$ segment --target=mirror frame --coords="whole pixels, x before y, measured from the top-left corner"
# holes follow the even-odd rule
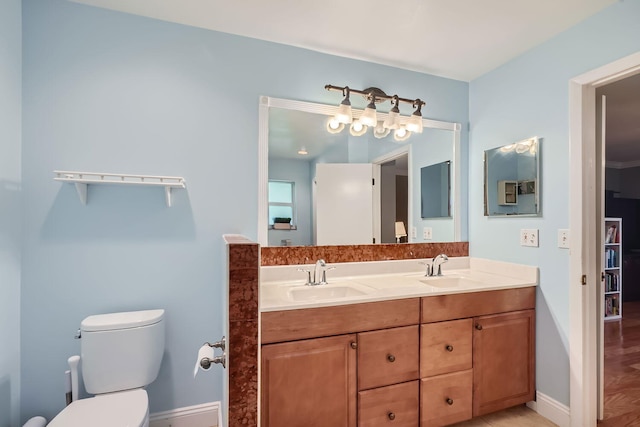
[[[261,96],[259,104],[259,115],[258,122],[259,126],[258,145],[258,207],[257,211],[258,217],[257,242],[262,246],[268,246],[268,177],[269,113],[270,108],[276,108],[306,112],[331,116],[337,112],[338,106],[265,96]],[[461,216],[459,210],[461,202],[460,186],[461,180],[461,165],[460,144],[461,124],[457,123],[440,121],[422,118],[423,126],[427,128],[449,130],[453,132],[453,169],[451,187],[454,192],[454,196],[451,211],[451,216],[454,222],[454,234],[453,243],[461,240]],[[408,223],[413,225],[412,200],[409,197],[409,208]],[[353,119],[360,117],[363,111],[353,108]],[[388,113],[377,112],[379,120],[384,120]],[[416,239],[411,236],[409,229],[408,243],[416,243]],[[413,192],[411,181],[409,181],[409,195]]]

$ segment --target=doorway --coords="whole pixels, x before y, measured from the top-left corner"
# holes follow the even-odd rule
[[[600,171],[604,160],[601,154],[602,144],[598,142],[596,128],[597,119],[596,92],[598,88],[634,75],[640,72],[640,52],[579,76],[570,81],[570,232],[573,250],[570,255],[570,389],[571,427],[596,427],[599,406],[598,395],[598,348],[602,337],[599,333],[600,326],[598,313],[601,308],[599,246],[602,241],[603,223],[603,202],[601,193],[603,177]]]

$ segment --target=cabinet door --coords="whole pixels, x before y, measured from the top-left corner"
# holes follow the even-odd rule
[[[322,338],[262,346],[261,398],[262,412],[261,426],[266,427],[316,427],[335,426],[356,427],[356,335],[342,335],[334,337]]]
[[[534,399],[535,387],[535,309],[474,318],[475,325],[473,339],[473,368],[474,378],[473,415],[478,416],[527,402]]]

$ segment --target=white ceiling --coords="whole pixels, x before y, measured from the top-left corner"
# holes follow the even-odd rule
[[[471,80],[497,67],[533,47],[549,39],[618,0],[536,0],[532,1],[512,0],[315,0],[239,0],[72,0],[77,2],[168,21],[300,47],[316,51],[467,81]]]

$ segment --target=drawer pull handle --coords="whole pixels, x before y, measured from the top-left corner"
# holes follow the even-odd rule
[[[391,412],[389,412],[388,415],[388,419],[394,421],[396,417],[395,413]]]
[[[358,345],[357,346],[357,342],[352,342],[351,341],[350,346],[353,349],[357,349]]]
[[[448,398],[447,397],[446,402],[449,405],[453,405],[454,401],[452,400],[454,399]]]
[[[478,330],[482,330],[483,328],[481,324],[477,323],[475,326],[476,329]]]
[[[387,359],[388,361],[394,363],[396,359],[394,355],[390,354],[387,357]]]
[[[449,352],[452,352],[453,350],[453,346],[449,345],[446,345],[445,349]]]

